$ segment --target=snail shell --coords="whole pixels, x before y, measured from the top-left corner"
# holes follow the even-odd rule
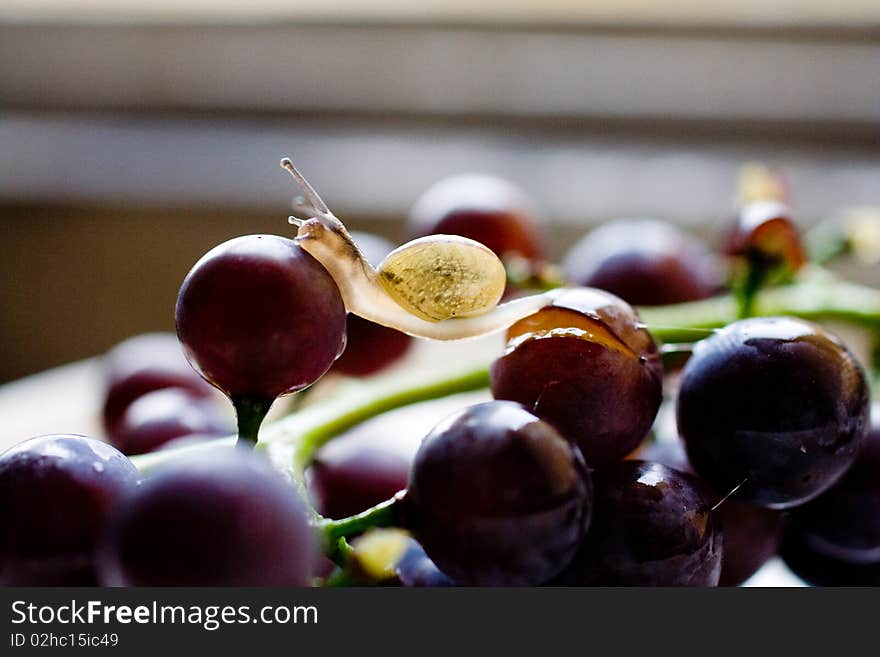
[[[399,305],[412,314],[427,321],[437,322],[458,317],[470,317],[487,313],[496,307],[504,291],[506,280],[505,267],[492,251],[477,241],[453,235],[430,235],[407,243],[389,253],[376,270],[378,280],[389,296]]]
[[[324,266],[336,282],[348,312],[417,337],[436,340],[462,340],[497,332],[551,304],[560,291],[555,290],[520,298],[498,305],[506,283],[504,266],[494,253],[479,242],[458,236],[434,235],[412,241],[390,253],[376,271],[365,258],[341,221],[334,215],[289,159],[285,157],[280,164],[291,174],[305,194],[307,205],[298,202],[299,208],[308,218],[291,217],[290,221],[299,227],[295,242]]]

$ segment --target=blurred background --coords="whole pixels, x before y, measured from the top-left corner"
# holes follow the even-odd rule
[[[880,4],[877,0],[779,1],[531,0],[436,1],[432,2],[272,0],[0,0],[0,382],[99,353],[135,332],[173,329],[173,308],[181,280],[201,254],[230,236],[262,232],[292,235],[286,221],[294,188],[277,161],[288,154],[349,226],[402,241],[402,222],[414,200],[432,183],[454,172],[485,172],[507,177],[531,194],[549,218],[548,244],[554,257],[590,227],[610,218],[645,215],[669,219],[712,238],[734,209],[737,170],[745,162],[758,160],[783,169],[788,177],[799,221],[807,226],[844,207],[880,204]],[[880,272],[860,270],[858,276],[880,282]]]

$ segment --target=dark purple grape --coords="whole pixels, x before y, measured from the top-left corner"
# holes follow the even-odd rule
[[[842,561],[812,550],[797,531],[794,529],[786,533],[779,553],[787,566],[801,579],[814,586],[845,586],[849,587],[860,586],[880,586],[880,562],[863,563]]]
[[[593,522],[577,554],[555,583],[571,586],[717,586],[721,568],[721,528],[711,509],[713,496],[698,478],[660,464],[643,461],[623,461],[593,473],[595,502]]]
[[[549,306],[513,325],[508,332],[508,344],[504,355],[493,363],[490,370],[492,392],[496,398],[517,401],[557,427],[563,435],[577,444],[590,466],[595,467],[621,459],[638,445],[649,431],[662,399],[663,370],[657,348],[651,336],[641,325],[637,314],[629,305],[609,293],[587,288],[573,288],[564,292]]]
[[[402,358],[410,349],[413,340],[410,336],[394,329],[375,323],[353,314],[347,316],[346,333],[347,337],[345,350],[335,363],[332,371],[355,377],[366,377],[379,371]]]
[[[785,523],[784,515],[778,511],[767,509],[728,497],[714,512],[719,515],[724,534],[721,571],[719,586],[738,586],[754,574],[772,557],[777,554]],[[684,472],[693,473],[682,442],[677,440],[673,442],[653,442],[638,453],[637,459],[659,463]],[[723,498],[716,492],[716,500]]]
[[[405,500],[407,526],[437,566],[460,585],[535,585],[548,581],[569,562],[589,524],[592,500],[589,475],[579,451],[552,427],[521,406],[512,402],[494,401],[476,405],[448,417],[429,433],[416,455]]]
[[[441,180],[423,193],[411,208],[407,224],[409,237],[420,237],[432,234],[446,234],[463,236],[481,242],[501,258],[517,256],[533,261],[541,259],[544,250],[540,227],[543,221],[529,198],[518,188],[508,181],[494,176],[471,174],[460,174]]]
[[[121,508],[105,541],[101,566],[102,581],[111,585],[140,586],[306,586],[315,558],[313,535],[304,505],[293,488],[264,459],[240,449],[230,449],[175,461],[146,480]]]
[[[721,525],[724,529],[724,548],[722,556],[722,566],[719,586],[731,587],[741,585],[759,570],[768,561],[778,553],[787,519],[784,513],[728,498],[716,511],[721,517]]]
[[[114,504],[137,484],[139,474],[134,465],[115,448],[93,439],[75,435],[51,435],[29,439],[0,454],[0,585],[95,585],[94,551]]]
[[[217,246],[202,257],[187,275],[180,290],[176,307],[177,332],[188,360],[206,379],[230,397],[269,400],[307,387],[323,375],[343,349],[346,313],[340,293],[332,278],[316,260],[291,240],[273,235],[251,235],[233,239]]]
[[[193,396],[183,389],[170,388],[151,392],[132,402],[123,415],[110,441],[125,454],[133,455],[152,451],[175,439],[192,435],[216,436],[229,435],[233,430],[228,421],[220,415],[213,402]]]
[[[477,397],[482,401],[483,395],[467,394],[419,403],[391,411],[360,424],[318,449],[307,472],[309,488],[315,506],[322,515],[332,518],[341,518],[359,513],[387,499],[407,486],[411,465],[425,435],[443,418],[475,401]]]
[[[107,353],[103,360],[105,372],[106,388],[103,416],[105,430],[111,438],[115,433],[118,423],[129,404],[146,393],[165,388],[181,388],[195,396],[208,398],[215,394],[213,390],[193,369],[187,362],[177,337],[171,333],[150,333],[132,337],[120,343]]]
[[[632,305],[664,305],[702,299],[715,294],[722,287],[723,275],[716,257],[699,240],[667,222],[649,219],[635,220],[619,220],[606,223],[585,236],[573,246],[563,261],[563,268],[566,280],[574,284],[599,288],[615,294]]]
[[[694,470],[721,494],[740,486],[736,498],[778,510],[804,503],[830,487],[854,461],[867,429],[868,393],[862,368],[842,343],[816,325],[794,318],[754,318],[733,323],[695,346],[692,357],[683,371],[677,409],[678,426]]]
[[[370,375],[399,360],[409,350],[413,339],[408,335],[386,326],[380,325],[350,313],[347,318],[345,350],[333,366],[333,371],[351,376],[362,377]],[[351,236],[364,256],[371,265],[377,267],[388,253],[394,248],[390,242],[378,236],[368,233],[352,231]]]
[[[413,456],[418,447],[418,443],[406,442],[402,444],[395,435],[378,436],[361,433],[335,439],[320,449],[316,455],[308,471],[309,488],[319,512],[328,518],[341,518],[356,514],[387,499],[406,487]]]
[[[840,575],[875,572],[873,584],[880,583],[880,517],[880,404],[873,405],[871,428],[855,462],[842,478],[827,491],[808,504],[792,511],[791,528],[786,538],[791,554],[815,555],[817,561],[827,561],[840,564]],[[853,584],[853,580],[848,578],[837,583],[841,585]],[[833,580],[831,571],[825,583]],[[811,581],[816,578],[805,577]],[[800,548],[794,546],[802,543]]]
[[[427,555],[421,545],[413,539],[409,546],[395,567],[395,574],[402,587],[446,587],[455,586],[455,582],[442,572]]]

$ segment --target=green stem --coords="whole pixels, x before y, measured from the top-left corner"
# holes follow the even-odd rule
[[[768,275],[770,271],[768,265],[756,260],[752,260],[747,262],[740,282],[736,285],[735,294],[738,304],[738,319],[743,319],[751,317],[754,313],[756,295],[762,286],[767,280]]]
[[[683,367],[692,354],[694,345],[693,343],[667,343],[662,345],[660,352],[664,369],[667,372],[677,368]]]
[[[274,401],[260,398],[248,397],[233,397],[232,403],[236,413],[238,432],[237,446],[251,448],[257,444],[259,431],[263,421]]]
[[[363,586],[364,582],[356,577],[348,568],[341,566],[331,573],[320,585],[324,587],[346,587]]]
[[[683,328],[662,326],[643,322],[642,327],[647,329],[656,340],[665,345],[674,345],[691,344],[708,337],[715,333],[717,329],[710,327],[697,327]],[[658,311],[663,309],[658,307]]]
[[[880,329],[880,290],[827,277],[821,277],[783,286],[762,289],[754,298],[754,314],[758,316],[771,316],[790,315],[813,321],[836,320],[872,330]],[[667,341],[667,332],[662,327],[680,326],[695,329],[720,328],[738,319],[738,305],[733,295],[727,294],[700,301],[660,307],[643,307],[639,309],[642,319],[657,340]],[[685,341],[676,335],[674,341]]]
[[[468,371],[450,376],[418,381],[407,377],[388,385],[363,385],[352,387],[344,397],[323,403],[316,413],[321,419],[310,426],[299,427],[292,464],[295,472],[303,472],[316,450],[338,434],[384,412],[415,403],[488,387],[489,383],[488,370],[485,364],[481,364]],[[277,441],[286,442],[290,440],[289,431],[282,431],[267,438],[267,444]]]
[[[402,519],[402,510],[406,493],[402,491],[393,497],[353,516],[337,520],[325,519],[317,524],[317,528],[322,532],[324,539],[328,545],[336,545],[340,539],[362,533],[369,528],[398,526]]]
[[[323,549],[325,556],[335,563],[339,567],[347,572],[349,568],[354,550],[343,536],[331,543],[324,540],[324,536],[323,532],[318,521],[315,524],[319,544],[323,544]]]

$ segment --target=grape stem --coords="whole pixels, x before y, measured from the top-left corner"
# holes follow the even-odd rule
[[[689,343],[667,343],[663,344],[660,350],[664,370],[668,371],[679,366],[688,360],[692,354],[694,346],[693,342]],[[714,331],[709,331],[710,335]]]
[[[735,294],[738,304],[738,319],[745,319],[751,317],[754,312],[755,301],[757,293],[767,280],[770,269],[768,264],[758,259],[749,259],[745,265],[745,269],[735,287]]]
[[[362,533],[369,528],[399,526],[403,519],[402,510],[406,491],[404,490],[390,498],[358,514],[338,520],[325,519],[317,523],[317,528],[323,533],[323,537],[329,545],[336,545],[339,539]]]
[[[238,433],[237,447],[252,447],[257,444],[260,428],[265,417],[269,411],[274,401],[260,398],[248,397],[232,397],[232,403],[236,413]]]
[[[824,272],[806,273],[798,283],[762,289],[756,295],[754,301],[754,316],[794,316],[813,321],[836,320],[873,330],[880,329],[880,290],[836,279]],[[657,340],[666,342],[670,334],[674,333],[671,341],[684,342],[688,341],[682,334],[692,330],[720,328],[738,319],[738,306],[734,295],[726,294],[703,300],[668,306],[639,308],[641,319]],[[684,330],[662,328],[678,326],[690,327]]]

